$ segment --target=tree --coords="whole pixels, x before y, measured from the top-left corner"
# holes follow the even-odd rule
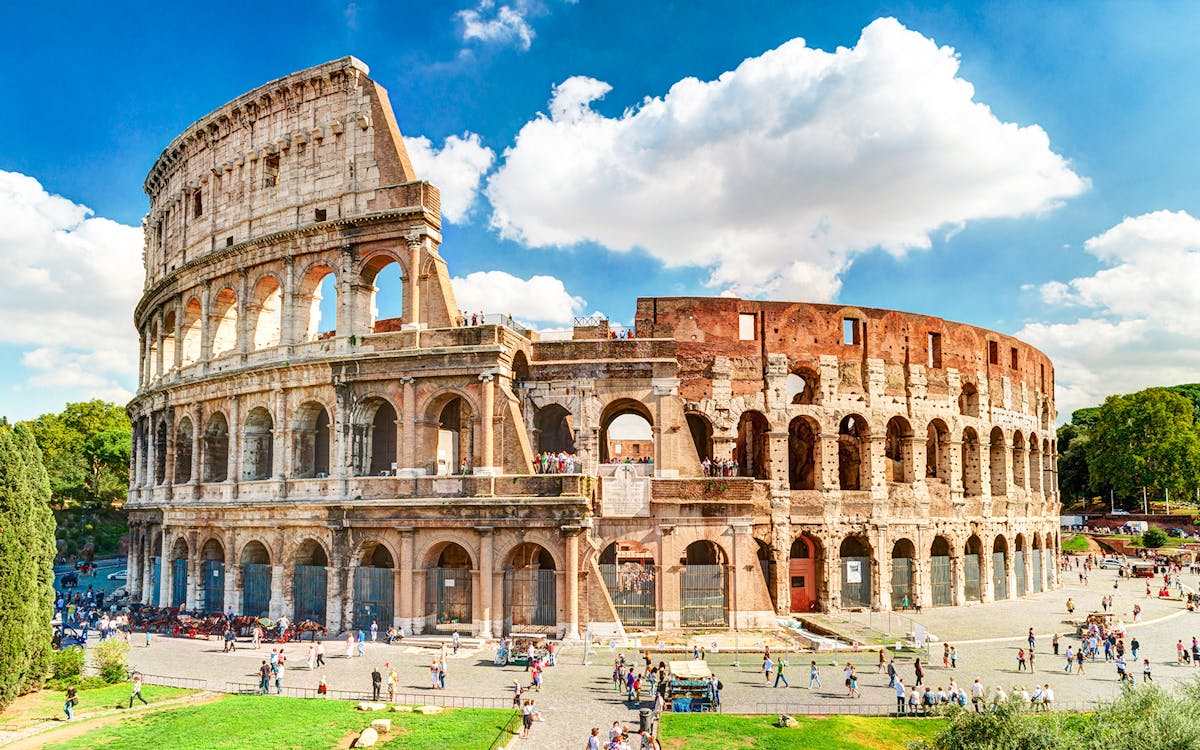
[[[99,399],[86,402],[68,403],[61,414],[45,414],[27,423],[37,441],[50,477],[55,508],[77,507],[98,509],[118,507],[127,495],[132,431],[124,408]]]
[[[1142,546],[1148,549],[1156,549],[1162,547],[1167,541],[1167,536],[1165,532],[1157,528],[1151,528],[1142,534],[1141,542]]]
[[[1168,491],[1182,497],[1189,493],[1200,470],[1200,434],[1196,426],[1194,405],[1188,398],[1161,388],[1151,388],[1135,394],[1109,397],[1101,407],[1094,426],[1089,430],[1086,450],[1090,481],[1094,487],[1112,487],[1121,498],[1140,497],[1143,487],[1157,497]]]
[[[53,569],[55,522],[49,506],[51,486],[32,432],[22,425],[12,427],[0,422],[0,710],[18,695],[40,687],[51,667],[51,620],[53,616]]]
[[[1057,432],[1058,455],[1058,476],[1059,490],[1064,498],[1086,498],[1093,494],[1086,453],[1088,438],[1086,431],[1071,422],[1060,427]]]

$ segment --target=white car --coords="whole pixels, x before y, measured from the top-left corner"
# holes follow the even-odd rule
[[[1126,562],[1119,558],[1105,558],[1100,564],[1099,568],[1106,569],[1120,569],[1126,567]]]
[[[107,579],[113,581],[127,581],[127,569],[122,569],[109,574],[108,573]]]

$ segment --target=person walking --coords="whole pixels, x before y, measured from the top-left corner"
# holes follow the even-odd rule
[[[943,645],[943,668],[949,668],[949,664],[950,648],[948,643],[944,642]]]
[[[920,658],[916,657],[914,665],[915,677],[914,687],[922,686],[923,682],[924,671],[921,665]]]
[[[1016,656],[1017,660],[1017,671],[1021,672],[1025,671],[1026,665],[1026,657],[1024,648],[1019,648]]]
[[[1031,673],[1035,672],[1035,651],[1031,650],[1027,654],[1028,660],[1028,668]]]
[[[1145,658],[1143,661],[1143,682],[1153,682],[1151,671],[1151,665],[1149,659]]]
[[[1131,650],[1131,654],[1132,658],[1136,660],[1138,656],[1138,651],[1140,647],[1140,643],[1136,637],[1133,637],[1130,644]]]
[[[364,657],[365,639],[365,632],[360,628],[357,634],[357,657]]]
[[[860,698],[861,694],[858,688],[858,679],[856,671],[853,667],[851,667],[850,680],[850,697],[855,698]]]
[[[316,652],[314,646],[310,645],[307,652],[306,663],[308,670],[311,671],[314,669],[316,660]]]
[[[951,669],[956,669],[957,665],[957,653],[956,646],[951,646],[950,651],[950,663]]]
[[[774,687],[778,687],[781,680],[786,688],[791,686],[784,675],[784,668],[786,665],[786,660],[781,657],[781,658],[776,668],[776,676],[774,684]]]
[[[1060,654],[1060,633],[1054,633],[1052,639],[1052,647],[1054,656]]]
[[[372,669],[371,676],[373,701],[379,702],[382,684],[382,675],[377,666]]]
[[[385,667],[389,667],[387,678],[388,702],[393,703],[395,699],[395,691],[398,681],[398,676],[395,668],[390,668],[389,665],[385,665]]]
[[[274,669],[274,678],[276,690],[276,694],[280,695],[282,691],[281,685],[285,670],[284,661],[281,659],[276,662]]]
[[[819,672],[816,661],[812,659],[810,666],[810,676],[809,689],[811,690],[814,685],[819,688],[822,687]]]
[[[1077,667],[1076,674],[1085,674],[1084,665],[1084,653],[1082,648],[1076,652],[1076,661]]]
[[[895,657],[892,657],[887,666],[887,673],[889,677],[888,687],[894,687],[897,676],[897,672],[895,666]]]
[[[1031,626],[1028,631],[1027,641],[1028,641],[1029,650],[1032,651],[1035,649],[1035,637],[1034,630]]]
[[[880,648],[878,653],[877,674],[885,671],[886,664],[887,660],[884,648]]]
[[[457,655],[460,647],[460,637],[459,633],[456,629],[452,634],[452,650],[454,655]]]
[[[373,644],[377,641],[378,630],[379,628],[377,621],[373,619],[370,626],[370,639]]]
[[[971,700],[976,713],[981,713],[981,708],[983,701],[985,691],[980,679],[977,677],[971,687]]]
[[[325,667],[325,646],[324,641],[318,641],[316,648],[316,666]]]
[[[894,685],[897,707],[897,714],[901,716],[905,715],[905,710],[906,690],[902,678],[898,678],[894,681]]]
[[[66,697],[63,709],[68,721],[73,721],[74,713],[74,708],[78,702],[78,695],[77,688],[72,685],[67,688],[66,693]]]
[[[263,659],[259,668],[260,688],[261,695],[267,695],[269,692],[269,686],[270,678],[273,672],[272,668],[268,663],[266,659]]]
[[[135,672],[133,677],[132,692],[129,701],[129,708],[132,708],[134,699],[140,700],[144,705],[148,705],[148,703],[142,695],[142,678],[140,674]]]
[[[587,744],[585,750],[601,750],[599,735],[601,730],[597,727],[593,727],[587,741]]]

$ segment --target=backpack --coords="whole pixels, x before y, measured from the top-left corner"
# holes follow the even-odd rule
[[[718,691],[723,690],[723,684],[719,679],[717,682],[717,689]]]

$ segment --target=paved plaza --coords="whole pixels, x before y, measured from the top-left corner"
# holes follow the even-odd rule
[[[1112,698],[1118,690],[1114,666],[1100,660],[1087,664],[1085,675],[1063,674],[1063,658],[1051,655],[1051,634],[1063,633],[1062,649],[1079,643],[1067,623],[1066,599],[1074,597],[1077,616],[1099,608],[1102,595],[1116,594],[1116,609],[1153,663],[1155,681],[1166,684],[1200,675],[1200,669],[1176,666],[1174,643],[1200,634],[1200,615],[1187,612],[1180,600],[1145,599],[1145,581],[1118,579],[1113,571],[1093,571],[1089,587],[1080,586],[1073,570],[1064,589],[1017,600],[968,607],[927,610],[917,619],[936,637],[925,682],[931,686],[946,685],[952,675],[964,687],[980,676],[989,690],[998,683],[1007,691],[1016,686],[1032,688],[1036,681],[1051,684],[1059,707]],[[766,687],[759,671],[761,656],[748,649],[737,658],[728,652],[708,655],[709,664],[724,684],[723,701],[727,711],[751,711],[763,704],[784,702],[828,707],[832,711],[850,704],[842,685],[841,668],[848,659],[858,665],[863,704],[894,705],[886,674],[876,674],[876,653],[795,653],[788,656],[790,689]],[[568,646],[562,650],[558,665],[547,671],[541,693],[531,693],[547,721],[536,726],[529,746],[551,750],[580,748],[591,725],[607,728],[615,720],[636,724],[637,712],[611,687],[611,664],[618,651],[603,647],[593,649],[589,665],[583,665],[584,648]],[[437,651],[412,647],[367,643],[365,657],[345,658],[343,641],[327,641],[327,668],[309,672],[304,665],[308,642],[284,645],[288,658],[284,686],[315,687],[323,674],[333,690],[369,690],[371,668],[389,663],[398,669],[401,692],[428,692],[429,664]],[[149,649],[135,636],[131,664],[149,674],[203,678],[219,689],[227,682],[253,683],[259,663],[270,651],[271,645],[224,654],[220,642],[155,636]],[[522,666],[494,667],[494,649],[488,646],[449,656],[446,695],[509,698],[514,680],[529,681]],[[1016,650],[1024,645],[1029,626],[1038,635],[1036,676],[1016,672]],[[952,671],[941,667],[941,640],[958,646],[958,668]],[[824,688],[810,691],[807,687],[808,662],[815,658],[820,666]],[[911,655],[896,659],[907,685],[914,675]],[[1132,607],[1139,602],[1143,609],[1143,623],[1132,624]],[[1130,668],[1141,680],[1141,669],[1130,660]],[[670,655],[653,653],[654,661],[671,659]],[[625,649],[626,657],[634,658],[636,650]],[[1189,586],[1197,583],[1195,576],[1186,576]]]

